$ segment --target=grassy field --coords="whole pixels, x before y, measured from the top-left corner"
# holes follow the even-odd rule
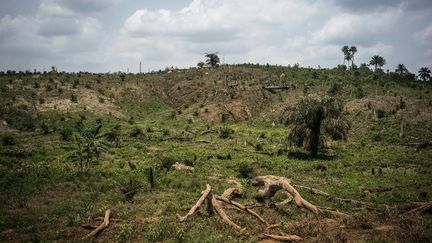
[[[111,209],[114,221],[94,241],[103,242],[259,242],[261,232],[295,234],[307,241],[323,241],[426,242],[432,239],[432,218],[430,213],[407,214],[403,206],[410,203],[432,201],[432,149],[428,148],[417,150],[409,144],[431,140],[432,134],[432,102],[431,85],[415,82],[395,81],[394,75],[361,70],[358,76],[349,71],[271,66],[239,65],[210,69],[194,69],[136,75],[128,74],[47,74],[43,75],[17,74],[0,76],[2,113],[0,159],[0,242],[79,241],[91,231],[82,226],[100,224],[95,218],[103,216],[106,209]],[[294,185],[317,188],[333,196],[367,202],[368,206],[342,202],[315,194],[303,188],[297,188],[303,197],[316,205],[333,209],[350,215],[345,217],[324,213],[316,215],[293,204],[278,207],[273,203],[285,199],[281,192],[270,201],[253,209],[271,224],[281,223],[280,227],[268,230],[248,214],[226,207],[227,211],[234,221],[248,229],[242,234],[215,216],[208,216],[204,209],[184,222],[179,222],[176,214],[184,215],[194,204],[208,183],[212,185],[214,194],[219,195],[231,185],[208,177],[234,178],[241,183],[245,191],[243,196],[234,200],[246,204],[255,202],[256,187],[252,186],[252,178],[259,175],[275,175],[289,178]],[[281,123],[285,115],[284,108],[295,106],[302,96],[311,95],[324,96],[337,83],[340,87],[338,94],[345,102],[345,115],[351,123],[348,141],[328,141],[328,149],[316,159],[309,159],[303,149],[292,146],[285,141],[290,128]],[[101,134],[112,134],[104,140],[109,146],[84,174],[79,172],[70,158],[75,149],[74,136],[101,125]],[[297,89],[274,94],[263,90],[262,85],[294,83]],[[196,168],[193,173],[171,169],[176,161]],[[150,186],[150,170],[155,180],[154,187]],[[281,72],[286,74],[285,80],[278,80]],[[234,115],[227,114],[225,106],[229,107]],[[203,131],[213,131],[201,136]]]

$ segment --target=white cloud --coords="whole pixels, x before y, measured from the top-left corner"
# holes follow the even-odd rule
[[[416,21],[427,22],[428,17],[408,11],[405,3],[401,4],[402,0],[392,4],[378,4],[370,0],[361,3],[351,0],[346,3],[338,0],[329,1],[320,0],[193,0],[181,10],[172,10],[157,8],[128,9],[130,3],[140,6],[145,5],[147,1],[135,0],[41,0],[39,7],[32,15],[3,16],[0,21],[0,67],[30,69],[58,65],[60,69],[64,67],[68,70],[114,71],[130,67],[130,71],[138,71],[138,63],[142,60],[145,67],[151,69],[160,69],[170,65],[182,67],[195,66],[205,52],[218,52],[227,63],[253,62],[279,64],[295,64],[329,67],[342,63],[342,55],[340,49],[342,45],[356,45],[359,50],[356,57],[356,63],[368,62],[371,56],[377,54],[385,56],[388,61],[403,63],[407,54],[416,58],[408,59],[414,63],[422,63],[431,58],[418,48],[431,49],[432,37],[432,25],[418,32],[421,25],[415,25]],[[417,61],[420,55],[427,55],[423,60]],[[415,54],[408,48],[416,48]],[[407,40],[398,41],[407,36]],[[114,10],[113,5],[120,9]]]

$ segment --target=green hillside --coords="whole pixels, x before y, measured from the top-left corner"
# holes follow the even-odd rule
[[[432,238],[431,202],[432,198],[432,87],[430,82],[414,81],[412,77],[390,72],[373,71],[366,67],[351,71],[340,68],[330,69],[244,64],[205,68],[175,69],[143,74],[49,73],[11,72],[0,74],[0,140],[0,242],[80,241],[102,222],[96,217],[103,217],[107,208],[112,211],[110,225],[93,240],[101,242],[259,242],[265,233],[276,235],[296,235],[310,242],[358,241],[391,242],[426,242]],[[293,109],[307,97],[323,102],[327,99],[338,100],[344,105],[341,114],[349,126],[346,140],[321,139],[318,156],[311,156],[306,146],[296,146],[287,139],[294,126],[289,121]],[[240,182],[244,193],[233,200],[249,207],[274,227],[268,227],[252,216],[227,204],[223,207],[233,222],[247,229],[241,232],[224,221],[215,212],[209,217],[204,206],[182,223],[176,215],[186,215],[208,184],[212,186],[212,195],[220,195],[232,185],[227,178]],[[293,203],[281,206],[276,204],[287,197],[280,191],[271,199],[260,205],[255,198],[254,176],[274,175],[288,178],[304,199],[321,208],[318,215]],[[175,162],[194,167],[193,172],[172,169]],[[326,192],[327,196],[314,193],[309,187]],[[325,107],[323,112],[332,113]]]

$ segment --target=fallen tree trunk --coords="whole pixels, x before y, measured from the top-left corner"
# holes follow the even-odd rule
[[[173,167],[173,168],[177,170],[182,170],[186,171],[190,173],[194,172],[194,167],[190,166],[188,166],[184,164],[177,162],[171,166]]]
[[[303,198],[297,190],[292,186],[291,186],[290,182],[287,178],[276,176],[270,175],[265,176],[258,176],[253,179],[252,186],[264,186],[264,188],[258,191],[256,195],[256,199],[260,201],[273,197],[277,191],[282,190],[288,192],[293,198],[295,202],[298,207],[304,207],[316,214],[319,214],[319,209],[314,205],[309,202]]]

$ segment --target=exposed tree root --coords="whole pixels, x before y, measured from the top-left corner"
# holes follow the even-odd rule
[[[184,164],[177,162],[171,166],[173,167],[173,168],[177,170],[183,170],[188,172],[191,173],[194,171],[194,167],[190,166],[188,166]]]
[[[300,241],[304,240],[300,237],[296,235],[276,235],[263,233],[262,235],[264,238],[268,238],[279,241],[286,242],[290,242],[295,241],[293,242]]]
[[[222,202],[229,204],[242,211],[250,214],[261,222],[268,227],[269,225],[263,218],[254,211],[239,203],[231,200],[232,197],[242,195],[243,191],[242,187],[240,183],[232,179],[221,179],[217,177],[208,177],[212,179],[225,182],[234,184],[235,186],[225,190],[222,196],[213,195],[211,192],[211,186],[207,184],[207,188],[194,206],[190,210],[187,215],[183,216],[177,215],[181,222],[185,220],[190,216],[196,212],[196,211],[206,199],[207,203],[207,211],[211,216],[215,212],[221,217],[223,221],[230,225],[241,233],[242,233],[247,229],[240,226],[232,221],[229,216],[224,209],[221,203]]]
[[[107,227],[108,227],[110,222],[110,218],[111,210],[109,209],[107,210],[106,210],[103,222],[95,229],[87,235],[86,236],[85,238],[90,238],[97,235],[97,234],[103,230]]]
[[[304,207],[316,214],[318,214],[319,210],[317,207],[301,197],[300,193],[292,186],[291,186],[290,182],[287,178],[276,176],[270,175],[265,176],[258,176],[254,178],[252,185],[257,186],[264,186],[264,188],[258,191],[256,195],[256,199],[260,201],[273,197],[278,190],[283,190],[290,194],[293,198],[295,202],[298,207]]]

